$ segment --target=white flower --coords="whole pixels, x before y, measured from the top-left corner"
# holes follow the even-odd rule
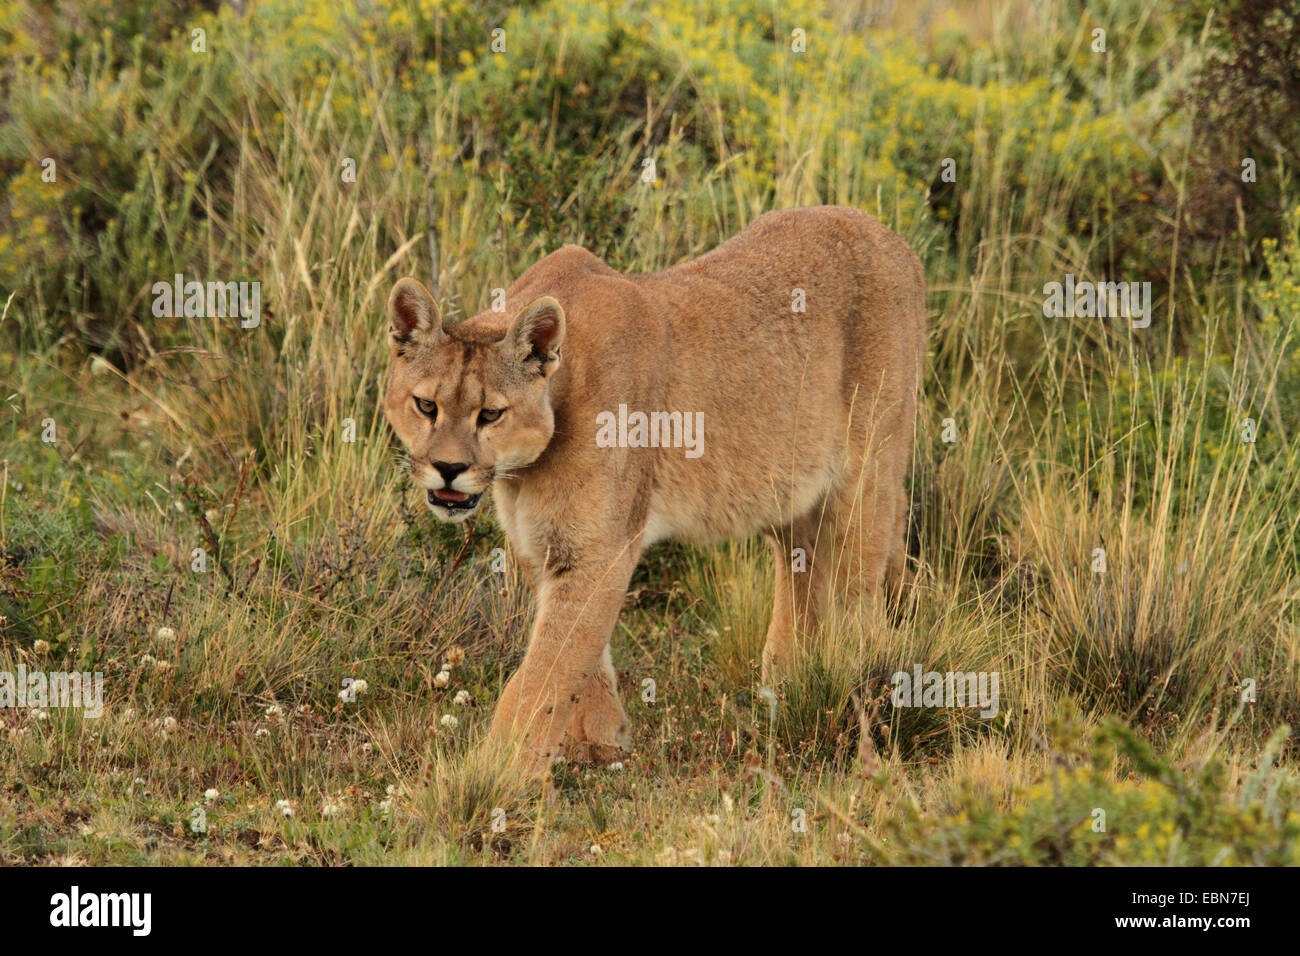
[[[48,642],[42,639],[37,639],[33,645],[33,649],[36,653],[41,654],[49,653],[50,645]]]
[[[624,766],[622,762],[616,762],[609,763],[608,769],[612,771],[619,772],[623,770]]]
[[[442,670],[435,676],[434,681],[435,686],[440,688],[447,687],[450,681],[450,672],[446,670],[444,664],[444,669]]]
[[[284,817],[291,817],[295,814],[291,802],[286,799],[281,799],[276,802],[276,808]]]
[[[386,787],[386,795],[390,797],[397,795],[399,791],[397,786],[391,784]]]
[[[589,848],[589,853],[594,856],[599,856],[603,854],[603,848],[598,844],[592,844]]]
[[[454,703],[458,706],[462,707],[467,706],[472,702],[472,698],[470,694],[467,690],[462,690],[457,692],[454,698]]]
[[[266,728],[259,728],[254,732],[255,739],[262,739],[270,735],[270,730]]]
[[[330,802],[325,804],[321,808],[321,815],[325,817],[330,817],[338,815],[342,812],[342,807],[335,803]]]
[[[173,628],[166,626],[160,626],[155,633],[156,639],[163,642],[176,640],[176,633]]]
[[[152,655],[145,653],[140,659],[141,666],[149,666],[155,664],[155,659]]]
[[[355,679],[351,686],[352,690],[357,694],[362,694],[368,691],[368,682],[363,679]]]
[[[40,709],[33,709],[30,714],[30,719],[37,721],[47,721],[49,717],[48,713],[44,710]]]
[[[210,788],[205,791],[204,796],[205,800],[209,802],[217,800],[220,796],[219,790],[215,788]]]
[[[444,714],[440,719],[440,725],[448,729],[454,729],[458,727],[458,720],[453,714]]]
[[[265,709],[265,715],[269,718],[274,718],[281,717],[285,714],[283,708],[277,704],[272,704]]]
[[[361,745],[361,750],[362,754],[367,756],[371,754],[373,748],[371,742],[366,742]]]
[[[212,525],[218,523],[221,514],[215,509],[209,509],[205,511],[204,515],[209,524]]]
[[[175,730],[178,725],[176,719],[170,715],[162,719],[162,724],[164,732],[170,732]]]

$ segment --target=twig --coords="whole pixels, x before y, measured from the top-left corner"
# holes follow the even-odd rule
[[[471,543],[475,524],[475,518],[471,517],[468,521],[464,542],[460,551],[454,560],[446,576],[448,578],[452,577],[462,562],[468,550]]]
[[[222,557],[220,544],[203,511],[203,502],[188,479],[185,483],[183,492],[190,501],[193,507],[193,513],[207,544],[213,553],[214,560],[228,583],[227,594],[234,588],[235,582]]]

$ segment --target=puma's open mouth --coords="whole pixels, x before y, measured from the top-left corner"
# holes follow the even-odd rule
[[[453,511],[475,509],[482,493],[469,494],[445,488],[436,490],[427,490],[426,495],[427,500],[430,505],[447,509]]]

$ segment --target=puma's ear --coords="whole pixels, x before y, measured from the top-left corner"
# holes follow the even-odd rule
[[[440,310],[435,299],[423,285],[415,279],[407,277],[398,281],[391,292],[387,305],[389,345],[394,354],[400,356],[413,344],[437,344],[447,335],[443,330]]]
[[[549,296],[544,296],[537,299],[525,308],[514,321],[506,334],[503,344],[516,360],[522,362],[537,360],[543,377],[549,377],[560,364],[560,349],[565,333],[565,317],[563,309],[557,300]]]

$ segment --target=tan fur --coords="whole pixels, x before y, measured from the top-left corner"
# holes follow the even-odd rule
[[[844,207],[815,207],[766,214],[711,253],[661,273],[625,277],[582,248],[568,245],[529,268],[507,291],[505,313],[486,312],[444,329],[433,297],[411,278],[399,281],[388,302],[394,369],[383,410],[410,454],[413,479],[431,490],[446,484],[431,461],[471,466],[452,481],[452,492],[493,492],[497,513],[527,578],[538,592],[539,608],[523,664],[504,689],[490,733],[517,739],[530,766],[542,769],[564,748],[572,756],[604,755],[630,741],[607,648],[633,569],[646,546],[666,537],[703,544],[762,530],[773,540],[777,571],[775,607],[763,654],[764,680],[778,676],[800,636],[816,628],[831,593],[870,599],[905,580],[905,479],[909,465],[925,336],[924,280],[918,259],[900,238],[868,214]],[[679,447],[599,447],[598,415],[631,411],[703,413],[703,454],[692,459]],[[438,401],[436,423],[416,410],[413,395]],[[495,424],[477,425],[482,407],[507,410]],[[791,570],[794,548],[806,555],[806,571]],[[806,312],[792,310],[797,288],[806,296]],[[465,517],[440,506],[433,509],[445,521]]]

